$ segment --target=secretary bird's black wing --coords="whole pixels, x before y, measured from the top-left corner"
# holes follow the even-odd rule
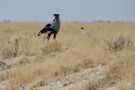
[[[48,33],[48,30],[50,32],[54,30],[53,28],[52,30],[52,25],[50,23],[46,25],[38,34],[38,36],[39,36],[44,33]]]
[[[47,29],[51,28],[52,25],[50,23],[48,24],[43,28],[47,28]]]

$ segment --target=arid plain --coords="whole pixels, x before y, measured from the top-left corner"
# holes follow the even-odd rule
[[[69,23],[64,23],[66,22],[61,23],[61,28],[57,36],[56,40],[53,40],[52,35],[49,41],[46,40],[47,35],[42,35],[39,37],[37,36],[38,32],[48,23],[28,22],[26,23],[0,23],[0,89],[3,90],[9,89],[10,90],[32,90],[30,89],[39,90],[135,90],[135,23],[83,23],[79,22]],[[82,35],[81,30],[82,25],[90,35],[90,38],[86,36]]]

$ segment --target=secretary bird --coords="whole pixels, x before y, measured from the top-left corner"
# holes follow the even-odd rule
[[[54,20],[45,26],[38,34],[38,36],[39,36],[44,33],[49,35],[47,37],[48,41],[49,41],[51,34],[54,34],[53,40],[54,39],[55,41],[56,37],[56,36],[60,29],[60,14],[53,14],[55,18],[54,19]]]

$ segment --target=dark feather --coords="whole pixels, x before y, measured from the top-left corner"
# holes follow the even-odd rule
[[[44,27],[47,28],[49,28],[53,25],[49,24],[48,24]]]
[[[50,31],[50,33],[56,33],[56,31],[52,28],[51,27],[52,25],[51,24],[47,24],[39,33],[38,36],[41,36],[39,35],[47,32]]]

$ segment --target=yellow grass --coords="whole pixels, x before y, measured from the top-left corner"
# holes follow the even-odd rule
[[[90,88],[105,89],[110,87],[117,86],[119,90],[122,90],[126,88],[133,90],[134,80],[135,82],[135,34],[135,23],[61,23],[61,28],[59,33],[58,33],[56,41],[51,37],[50,41],[48,43],[45,35],[37,36],[38,32],[43,28],[46,23],[0,23],[0,41],[1,39],[0,48],[0,57],[1,61],[6,63],[6,66],[0,66],[0,68],[4,68],[2,72],[7,69],[11,72],[4,76],[0,74],[0,77],[4,77],[4,79],[0,79],[0,83],[8,81],[8,84],[4,84],[6,88],[17,89],[21,87],[26,87],[29,89],[35,88],[43,86],[72,74],[79,72],[86,69],[93,68],[97,67],[99,65],[107,67],[100,73],[106,77],[101,81],[95,81],[96,76],[91,80],[90,80],[84,85],[80,89],[84,90]],[[113,47],[114,43],[120,36],[124,37],[126,40],[124,45],[122,49],[117,51]],[[89,33],[92,38],[88,38],[82,35],[80,29],[83,26]],[[122,86],[128,84],[129,82],[133,88],[127,87],[128,85],[124,87]],[[8,62],[12,62],[12,64],[8,65]],[[128,41],[131,41],[130,45],[129,46]],[[112,47],[109,46],[109,43],[111,43]],[[4,88],[1,85],[0,88]],[[10,70],[13,68],[12,72]],[[127,83],[124,82],[127,81]]]

